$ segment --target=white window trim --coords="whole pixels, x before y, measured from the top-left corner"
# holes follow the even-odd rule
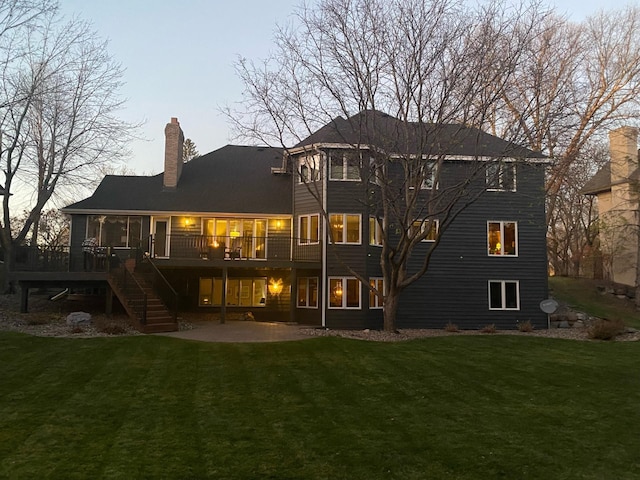
[[[377,284],[378,281],[382,281],[382,291],[383,297],[386,293],[386,288],[385,283],[383,277],[369,277],[370,284],[373,280]],[[383,298],[382,301],[379,296],[375,295],[370,289],[369,294],[369,299],[371,299],[372,294],[376,304],[379,304],[383,302]],[[369,308],[371,310],[382,310],[384,305],[377,305],[373,306],[370,301]]]
[[[358,167],[359,171],[358,174],[358,178],[354,179],[347,178],[349,161],[348,162],[347,153],[340,153],[342,161],[342,178],[336,178],[332,176],[332,162],[334,159],[334,153],[329,155],[329,166],[328,164],[329,172],[329,180],[332,181],[357,182],[361,181],[362,174],[361,171],[362,166],[360,160],[358,160]]]
[[[500,187],[498,188],[491,188],[488,186],[494,183],[490,177],[489,167],[486,171],[486,177],[485,181],[486,187],[486,191],[497,192],[513,192],[517,191],[517,171],[515,162],[509,161],[494,161],[493,163],[498,165],[499,170],[497,174],[500,178],[502,169],[508,167],[513,169],[513,185],[509,188]]]
[[[487,256],[494,258],[496,257],[517,258],[519,255],[519,230],[517,221],[509,220],[500,221],[496,220],[491,221],[487,221],[487,228],[486,232],[487,244],[486,246],[487,250]],[[489,244],[489,240],[490,224],[499,222],[500,226],[500,236],[503,241],[501,244],[501,254],[494,254],[490,253]],[[504,243],[504,230],[505,224],[509,223],[513,223],[515,226],[515,254],[505,254],[504,251],[505,246]]]
[[[320,214],[305,214],[298,216],[298,245],[316,245],[320,243]],[[316,237],[317,238],[316,242],[311,240],[311,224],[312,226],[311,217],[317,217],[317,227],[318,229]],[[307,217],[308,221],[308,230],[306,233],[306,237],[310,241],[303,243],[302,240],[302,219]]]
[[[327,293],[327,305],[329,309],[338,310],[362,310],[362,285],[360,281],[358,281],[356,277],[343,277],[329,276],[327,284],[330,287],[332,280],[341,280],[342,284],[342,306],[338,307],[334,306],[331,306],[331,292],[329,287]],[[347,297],[346,293],[347,289],[347,280],[356,280],[358,287],[358,307],[350,307],[346,306],[346,301]]]
[[[422,167],[423,169],[429,167],[431,168],[431,174],[430,178],[423,178],[421,183],[420,190],[432,190],[434,185],[436,190],[440,189],[439,188],[439,182],[436,182],[436,174],[435,176],[437,165],[437,160],[427,159]],[[427,182],[431,182],[431,185],[428,185]]]
[[[489,310],[494,311],[520,311],[520,297],[519,280],[489,280],[487,286],[488,300],[488,304]],[[491,283],[501,283],[501,288],[502,306],[499,308],[491,308]],[[512,283],[516,285],[516,308],[509,308],[505,307],[506,301],[506,284],[511,284]]]
[[[342,215],[342,225],[343,241],[335,241],[335,238],[333,243],[337,245],[362,245],[362,215],[353,213],[330,213],[329,216],[329,221],[333,215]],[[348,215],[352,216],[354,215],[358,216],[359,228],[359,237],[357,242],[347,242],[347,225],[346,216]],[[329,224],[329,229],[331,229],[331,224]]]
[[[307,184],[316,182],[321,180],[320,155],[318,154],[314,154],[312,155],[303,155],[298,158],[297,166],[297,170],[298,184]],[[302,169],[303,165],[307,167],[309,171],[309,179],[304,179],[302,173]]]
[[[383,236],[382,229],[378,223],[378,219],[374,216],[369,216],[369,246],[381,247],[383,246],[382,242]],[[372,227],[371,220],[373,220],[373,229],[374,242],[378,243],[371,243],[371,229]]]
[[[296,305],[298,309],[319,309],[320,298],[319,277],[299,277],[297,282],[296,301]],[[316,279],[316,288],[318,293],[317,297],[316,306],[309,306],[309,295],[310,291],[309,286],[309,279]],[[305,305],[302,306],[297,303],[297,299],[299,298],[299,292],[301,281],[303,279],[306,283],[306,292]]]

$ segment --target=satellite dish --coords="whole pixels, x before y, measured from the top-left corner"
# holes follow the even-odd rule
[[[557,301],[551,298],[550,299],[546,299],[540,302],[540,309],[545,313],[550,314],[554,313],[557,309],[559,305]]]

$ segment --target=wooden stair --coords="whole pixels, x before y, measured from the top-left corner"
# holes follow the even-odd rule
[[[120,301],[132,321],[134,327],[138,330],[144,333],[154,333],[178,331],[178,323],[150,284],[145,278],[145,275],[129,270],[129,272],[142,288],[142,291],[136,285],[124,286],[122,280],[124,272],[122,267],[120,267],[109,274],[108,280],[113,292]],[[144,298],[146,294],[146,318],[143,313]]]

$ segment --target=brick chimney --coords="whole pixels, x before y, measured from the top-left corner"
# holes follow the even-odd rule
[[[628,126],[624,126],[609,132],[611,165],[611,183],[613,184],[622,181],[629,181],[632,172],[638,168],[638,128]]]
[[[165,150],[164,173],[164,189],[176,189],[181,175],[183,163],[183,151],[184,135],[177,118],[172,116],[171,122],[166,125],[165,130]]]

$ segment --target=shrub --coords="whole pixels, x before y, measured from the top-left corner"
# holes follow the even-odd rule
[[[124,334],[126,333],[126,329],[122,326],[118,324],[112,323],[105,325],[101,327],[99,331],[106,334],[113,335],[119,335]]]
[[[588,328],[588,337],[592,339],[605,340],[609,340],[613,339],[624,331],[626,327],[622,320],[616,320],[598,319]]]
[[[450,322],[446,324],[444,328],[445,331],[451,333],[455,333],[459,332],[459,329],[457,325],[453,323]]]
[[[492,334],[497,332],[497,328],[496,328],[495,324],[488,324],[481,329],[481,333],[483,333]]]
[[[518,323],[518,329],[520,332],[524,332],[528,333],[533,331],[534,327],[533,326],[529,320],[526,321]]]

